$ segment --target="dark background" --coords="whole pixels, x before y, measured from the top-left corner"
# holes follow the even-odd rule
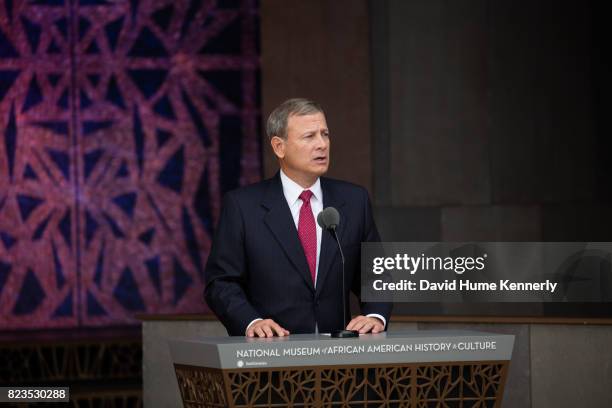
[[[287,95],[304,95],[319,100],[325,106],[332,133],[332,174],[370,187],[379,227],[385,241],[608,241],[612,238],[610,135],[607,117],[610,110],[610,67],[606,17],[608,8],[599,2],[548,1],[389,1],[313,3],[286,10],[275,1],[262,3],[262,83],[263,107],[266,112]],[[609,304],[533,305],[430,305],[404,304],[394,308],[399,314],[540,315],[611,315],[612,309]],[[264,161],[267,175],[274,171],[273,160]]]

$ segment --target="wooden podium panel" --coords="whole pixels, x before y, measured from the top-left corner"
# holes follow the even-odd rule
[[[285,362],[288,366],[238,368],[230,366],[222,351],[217,364],[209,363],[205,367],[201,360],[195,365],[176,362],[191,353],[197,362],[197,356],[193,350],[197,343],[190,342],[191,351],[182,349],[183,356],[175,359],[175,370],[184,406],[189,408],[230,407],[234,408],[263,407],[398,407],[424,408],[453,407],[500,408],[506,378],[514,336],[462,332],[462,340],[469,333],[471,340],[464,340],[466,344],[476,338],[501,345],[486,355],[505,358],[492,360],[480,353],[478,360],[468,361],[464,360],[474,352],[457,352],[454,360],[438,361],[418,361],[410,362],[405,360],[435,360],[441,357],[449,357],[445,352],[422,352],[420,356],[411,356],[409,352],[397,352],[397,362],[371,362],[382,358],[376,355],[362,356],[360,363],[354,364],[349,363],[357,356],[342,356],[343,363],[336,361],[328,365],[309,365],[309,358]],[[437,341],[449,344],[460,341],[455,335],[437,335],[435,339],[410,336],[406,334],[404,338],[396,336],[391,340],[398,344],[415,344],[419,341],[433,342]],[[272,343],[292,347],[286,342],[271,342],[262,339],[261,343],[246,343],[252,349],[258,345],[269,348]],[[312,340],[323,347],[328,347],[334,340],[327,339],[322,342]],[[268,361],[266,365],[282,365],[283,355],[277,356],[278,362]],[[170,345],[174,356],[180,341]],[[294,347],[310,347],[307,340]],[[212,361],[216,356],[206,355],[205,359]],[[370,337],[371,344],[376,344],[376,337]],[[262,362],[256,357],[252,357],[253,363]],[[244,360],[239,360],[238,366],[245,364]],[[202,344],[202,352],[206,353],[206,347]],[[392,341],[384,337],[387,345]],[[363,343],[363,335],[357,342]],[[243,344],[244,339],[235,339]]]

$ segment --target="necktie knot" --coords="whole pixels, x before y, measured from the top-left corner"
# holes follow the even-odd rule
[[[305,190],[300,194],[299,199],[301,199],[305,205],[305,203],[309,203],[311,198],[313,195],[312,191],[308,190]]]

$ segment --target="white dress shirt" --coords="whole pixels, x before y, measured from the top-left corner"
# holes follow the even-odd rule
[[[299,196],[305,189],[286,175],[281,169],[280,176],[284,195],[295,223],[296,230],[298,230],[300,209],[303,203]],[[316,181],[312,186],[308,188],[313,194],[310,200],[310,203],[314,218],[316,219],[318,215],[323,209],[323,194],[319,177]],[[317,281],[322,238],[322,229],[315,220],[316,225],[317,246],[315,276],[315,288]],[[386,320],[383,316],[376,314],[369,314],[368,317],[375,317],[379,319],[383,322],[383,326],[386,326]],[[245,334],[254,322],[263,318],[257,318],[250,322],[245,331]],[[315,331],[319,332],[317,326]]]

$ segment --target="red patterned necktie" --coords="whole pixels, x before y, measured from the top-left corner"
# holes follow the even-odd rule
[[[307,261],[311,274],[314,285],[316,274],[316,265],[317,243],[316,227],[314,218],[310,203],[310,200],[313,194],[310,190],[304,190],[299,197],[303,202],[300,210],[298,226],[298,233]]]

